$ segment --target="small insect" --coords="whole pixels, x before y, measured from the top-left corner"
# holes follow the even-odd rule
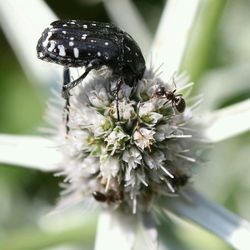
[[[107,195],[106,195],[103,193],[98,191],[94,191],[92,194],[95,199],[96,200],[100,202],[106,202],[107,200]]]
[[[118,203],[122,201],[123,199],[123,193],[119,191],[118,193],[117,191],[110,189],[112,190],[109,190],[105,193],[100,192],[98,191],[94,191],[92,194],[95,199],[100,202],[107,202],[108,204],[113,203]]]
[[[112,70],[112,77],[117,80],[115,95],[116,99],[117,119],[120,120],[118,102],[118,94],[120,87],[123,83],[132,87],[136,85],[137,81],[142,78],[145,70],[145,60],[139,47],[133,38],[126,32],[111,24],[107,23],[89,21],[73,20],[59,20],[50,24],[50,26],[44,30],[37,44],[37,54],[39,59],[50,62],[62,65],[66,70],[70,67],[85,67],[85,72],[78,78],[70,82],[66,81],[69,77],[64,75],[65,79],[62,89],[62,95],[67,101],[70,95],[69,91],[81,82],[88,75],[91,70],[97,70],[104,66],[106,66]]]
[[[190,177],[189,176],[185,174],[181,174],[179,173],[178,175],[174,175],[174,178],[172,180],[172,185],[176,188],[184,186],[187,184]]]
[[[166,90],[165,87],[164,87],[160,86],[162,87],[158,87],[155,93],[156,96],[160,97],[164,97],[169,101],[165,102],[171,101],[173,107],[174,106],[179,113],[183,113],[184,112],[186,107],[186,103],[184,99],[181,94],[175,94],[176,90],[176,89],[172,90],[174,91]]]

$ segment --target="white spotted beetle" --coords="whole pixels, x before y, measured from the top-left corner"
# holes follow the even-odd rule
[[[116,93],[116,97],[117,119],[119,120],[118,94],[121,84],[126,84],[132,87],[136,85],[137,81],[142,78],[145,70],[145,60],[139,47],[132,37],[127,33],[121,30],[112,24],[92,21],[72,20],[59,20],[52,23],[49,27],[45,29],[37,45],[37,52],[38,58],[42,60],[59,64],[64,66],[64,81],[62,89],[62,95],[66,100],[66,109],[68,108],[69,102],[69,91],[82,81],[92,69],[98,70],[104,65],[112,70],[112,77],[117,78]],[[69,67],[81,67],[85,66],[85,71],[80,77],[73,81],[70,81],[69,71]]]

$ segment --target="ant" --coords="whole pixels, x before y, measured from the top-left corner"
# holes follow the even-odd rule
[[[186,103],[183,97],[182,98],[182,94],[175,94],[176,90],[176,87],[173,91],[167,90],[166,89],[166,88],[162,86],[161,86],[157,88],[155,94],[158,97],[164,97],[168,100],[165,104],[169,101],[170,101],[171,101],[173,108],[174,106],[179,113],[183,113],[184,112],[186,107]]]

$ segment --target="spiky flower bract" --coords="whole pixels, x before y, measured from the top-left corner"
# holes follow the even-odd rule
[[[147,211],[153,203],[165,196],[178,195],[179,191],[189,182],[193,169],[197,162],[197,143],[198,135],[192,120],[192,107],[196,106],[186,95],[182,95],[188,105],[183,113],[177,111],[175,103],[165,97],[156,96],[156,90],[160,87],[164,87],[167,92],[176,90],[175,94],[180,94],[179,89],[188,90],[192,84],[185,85],[186,78],[182,75],[175,77],[166,84],[151,71],[146,71],[144,77],[132,88],[124,83],[119,92],[119,109],[120,121],[117,120],[117,114],[115,94],[112,90],[117,82],[101,76],[96,76],[84,84],[73,89],[70,99],[68,127],[69,131],[67,135],[63,134],[59,136],[60,141],[64,141],[62,148],[65,160],[61,163],[61,174],[65,176],[65,192],[67,196],[77,195],[85,199],[89,198],[95,201],[101,201],[104,206],[117,208],[134,213],[138,211]]]

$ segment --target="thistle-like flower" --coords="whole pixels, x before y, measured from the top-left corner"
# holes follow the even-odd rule
[[[248,222],[231,213],[217,204],[207,199],[190,187],[184,189],[192,178],[192,169],[200,160],[200,152],[203,148],[200,139],[200,129],[195,123],[194,110],[197,106],[197,101],[188,97],[188,89],[192,84],[185,85],[181,77],[174,77],[174,81],[166,81],[171,73],[179,70],[183,62],[183,55],[187,54],[188,61],[186,69],[192,74],[205,73],[201,71],[207,58],[207,53],[213,32],[226,1],[178,1],[170,0],[165,7],[153,41],[145,23],[141,19],[131,1],[118,1],[116,6],[111,0],[103,2],[111,14],[113,21],[130,32],[142,49],[144,55],[150,54],[157,57],[154,66],[162,64],[161,81],[154,73],[147,71],[142,79],[133,90],[124,85],[119,93],[119,107],[120,121],[117,120],[118,115],[112,86],[117,84],[98,76],[78,88],[74,88],[70,100],[69,134],[65,134],[65,123],[62,124],[62,113],[54,109],[50,118],[58,118],[56,128],[58,141],[54,141],[54,134],[46,139],[39,136],[0,135],[0,161],[4,163],[54,172],[61,168],[58,174],[65,175],[63,205],[70,205],[77,199],[90,201],[108,208],[108,212],[102,210],[98,220],[95,250],[110,249],[158,249],[157,227],[149,214],[143,211],[170,213],[199,225],[203,228],[212,232],[236,249],[248,250],[250,242],[250,226]],[[14,49],[25,71],[48,85],[50,89],[54,87],[56,74],[62,74],[61,70],[40,64],[32,51],[42,30],[53,20],[58,19],[42,0],[34,1],[31,7],[29,1],[21,0],[0,1],[2,28]],[[250,99],[214,112],[201,114],[204,127],[204,137],[210,142],[219,142],[249,130]],[[73,220],[64,214],[58,214],[64,223],[58,227],[60,236],[51,230],[55,220],[50,217],[40,233],[31,244],[38,249],[57,245],[70,242],[80,238],[83,245],[90,239],[92,224],[86,223],[75,210],[72,211],[77,220],[84,223],[84,227],[61,233]],[[21,228],[17,246],[16,235],[5,238],[1,236],[0,249],[18,249],[21,244],[25,250],[31,247],[27,237],[38,233],[33,231],[24,236]],[[209,90],[206,94],[210,93],[221,101],[225,101],[223,82],[229,82],[220,78],[217,71],[216,96],[211,85],[214,81],[209,81]],[[243,76],[225,68],[226,75],[238,80]],[[182,249],[174,238],[169,241],[165,240],[164,245],[168,248],[174,243],[175,248]],[[242,91],[237,83],[226,88],[232,92]],[[126,14],[133,21],[127,22],[120,18],[126,8]],[[192,37],[198,38],[198,44],[188,44]],[[20,22],[13,22],[13,11]],[[199,27],[210,27],[201,33]],[[162,227],[163,236],[170,235]],[[58,96],[52,102],[61,101]],[[133,212],[140,216],[127,215]],[[84,216],[91,219],[92,215]],[[189,48],[194,51],[189,54]],[[10,207],[8,198],[6,204]],[[222,91],[217,87],[222,86]]]
[[[117,83],[101,76],[96,76],[83,85],[75,89],[70,99],[68,127],[69,131],[67,135],[59,134],[60,141],[64,140],[64,147],[62,147],[64,159],[59,168],[63,170],[59,173],[65,176],[66,195],[81,195],[82,199],[87,198],[101,202],[106,206],[117,208],[134,213],[138,211],[146,211],[153,205],[152,200],[156,205],[159,197],[177,195],[182,188],[188,183],[192,174],[192,169],[199,160],[197,156],[197,147],[200,135],[196,131],[192,116],[192,108],[197,106],[185,95],[182,99],[179,89],[189,89],[193,84],[184,85],[187,77],[183,75],[173,77],[171,82],[164,83],[152,71],[146,71],[144,76],[133,89],[124,83],[120,91],[118,104],[120,120],[117,119],[116,101],[111,89]],[[187,106],[184,112],[179,112],[173,99],[169,99],[167,95],[160,95],[156,92],[160,89],[180,97]]]

